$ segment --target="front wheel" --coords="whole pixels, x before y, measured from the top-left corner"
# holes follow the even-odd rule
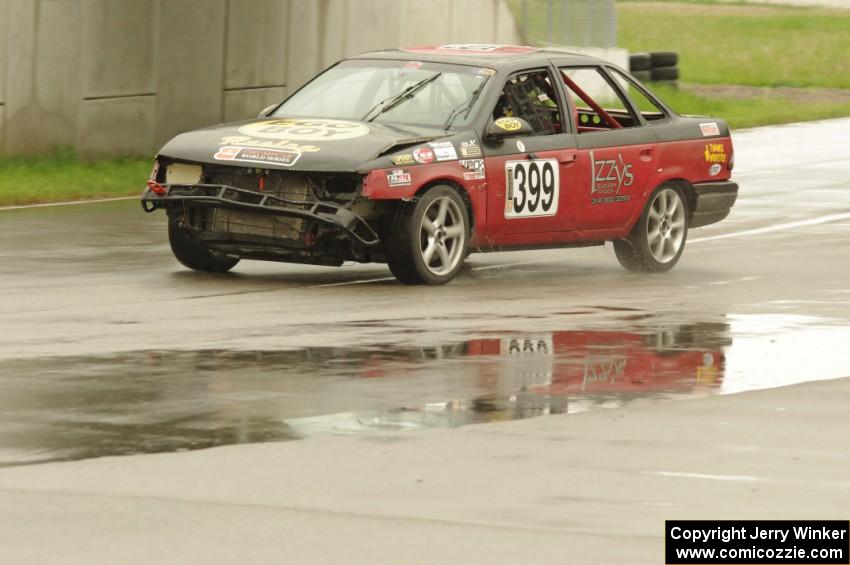
[[[439,285],[449,282],[459,271],[465,258],[468,244],[469,218],[465,204],[457,191],[448,186],[441,185],[430,189],[412,203],[403,203],[396,212],[391,231],[387,236],[387,262],[392,273],[401,283]]]
[[[239,262],[239,258],[234,258],[208,248],[190,234],[187,229],[180,225],[178,220],[170,218],[168,226],[169,241],[173,253],[179,262],[190,269],[207,272],[222,273],[229,271]]]
[[[687,237],[688,223],[687,209],[682,191],[676,186],[661,186],[653,192],[639,220],[627,238],[622,240],[614,241],[615,254],[623,267],[630,271],[639,272],[667,272],[677,263],[684,249]]]

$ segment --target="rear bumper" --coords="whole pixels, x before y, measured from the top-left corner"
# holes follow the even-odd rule
[[[334,204],[323,202],[296,202],[272,195],[225,185],[201,184],[160,184],[161,189],[165,189],[165,194],[158,194],[149,188],[145,190],[141,198],[142,206],[146,212],[152,212],[157,209],[188,205],[238,210],[260,214],[286,216],[315,221],[338,228],[348,234],[355,240],[364,246],[373,246],[379,242],[379,237],[364,219],[347,208]]]
[[[732,181],[718,181],[714,182],[698,183],[693,185],[696,197],[696,201],[689,227],[694,228],[706,226],[718,222],[728,216],[738,196],[738,184]]]

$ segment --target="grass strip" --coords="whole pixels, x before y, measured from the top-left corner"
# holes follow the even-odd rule
[[[141,194],[152,167],[151,159],[133,158],[123,158],[86,162],[80,159],[71,150],[61,150],[47,156],[29,157],[0,157],[0,206],[19,205],[37,203],[80,200]]]

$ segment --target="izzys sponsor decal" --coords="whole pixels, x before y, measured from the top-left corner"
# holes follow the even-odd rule
[[[411,174],[406,169],[395,169],[387,172],[387,180],[390,187],[407,186],[412,184]]]
[[[515,118],[507,117],[503,117],[498,119],[493,123],[500,129],[510,132],[517,131],[522,128],[522,123],[519,119]]]
[[[247,124],[239,128],[240,133],[255,137],[270,139],[305,141],[333,141],[349,139],[360,137],[369,133],[369,127],[363,124],[339,120],[319,119],[280,118]]]
[[[415,149],[412,153],[414,160],[419,163],[426,164],[433,162],[435,157],[432,149],[425,147]]]
[[[482,154],[481,148],[478,144],[476,140],[473,139],[468,141],[464,141],[460,143],[460,153],[462,157],[480,157]]]
[[[392,163],[397,166],[402,165],[407,165],[414,164],[415,160],[412,154],[408,153],[404,154],[396,155],[391,158]]]
[[[300,153],[285,150],[273,149],[252,148],[229,146],[224,146],[214,155],[214,159],[225,161],[234,161],[267,164],[275,164],[285,166],[292,166],[297,162],[301,155]]]
[[[481,180],[485,178],[485,164],[483,159],[472,159],[470,160],[462,160],[458,162],[464,170],[463,175],[464,180]]]
[[[220,143],[221,145],[251,147],[256,147],[287,150],[298,153],[307,153],[320,151],[320,147],[313,145],[303,145],[284,140],[275,141],[258,139],[247,136],[225,136]]]
[[[721,172],[722,168],[722,166],[718,163],[714,163],[709,169],[709,175],[712,176],[716,176]]]
[[[703,136],[716,136],[720,135],[719,127],[716,122],[710,122],[706,123],[700,123],[699,125]]]
[[[442,161],[457,160],[457,154],[454,146],[452,142],[438,142],[429,144],[432,148],[437,161]]]
[[[727,156],[725,146],[720,143],[711,143],[705,145],[704,157],[707,163],[727,163]]]
[[[590,155],[592,175],[591,195],[617,195],[615,196],[595,196],[590,199],[593,204],[600,203],[629,201],[630,195],[620,195],[620,190],[625,187],[630,187],[634,181],[631,164],[624,161],[622,155],[618,153],[616,158],[608,159],[597,159],[595,153],[591,150]]]

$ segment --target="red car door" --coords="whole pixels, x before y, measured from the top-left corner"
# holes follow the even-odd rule
[[[614,230],[624,228],[642,209],[645,193],[650,190],[658,159],[657,139],[652,129],[642,124],[620,91],[614,88],[602,70],[597,67],[561,68],[577,129],[578,164],[581,175],[578,190],[578,228],[582,230]]]
[[[484,141],[483,148],[486,166],[487,190],[487,239],[491,245],[502,245],[555,242],[561,239],[564,232],[574,229],[576,221],[577,188],[578,176],[577,166],[579,155],[575,133],[563,133],[570,128],[563,119],[564,106],[549,69],[522,71],[509,77],[493,115],[493,119],[507,116],[522,118],[534,128],[534,134]]]

